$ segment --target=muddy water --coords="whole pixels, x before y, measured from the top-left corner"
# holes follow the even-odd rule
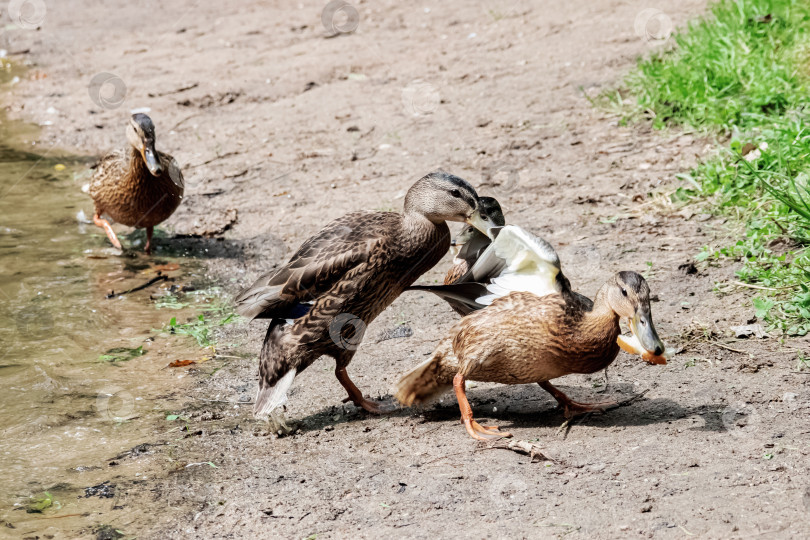
[[[116,455],[173,428],[165,417],[173,412],[173,398],[182,394],[188,368],[166,367],[173,360],[193,359],[203,366],[205,350],[189,338],[160,331],[173,316],[180,322],[195,314],[209,295],[173,293],[171,288],[200,282],[194,261],[187,257],[146,256],[135,250],[123,256],[112,249],[101,231],[76,219],[79,213],[91,214],[92,205],[80,186],[89,179],[88,164],[45,153],[28,152],[0,144],[0,530],[0,537],[13,531],[3,521],[12,524],[19,533],[61,530],[87,525],[88,514],[95,523],[110,521],[100,513],[114,509],[114,499],[85,498],[85,488],[116,479],[109,463]],[[28,513],[24,507],[46,490],[56,502],[40,513]],[[124,291],[156,277],[158,272],[171,277],[140,292],[106,298],[111,291]],[[15,138],[24,127],[0,119],[0,142]],[[120,523],[132,509],[118,506],[115,520]],[[121,237],[125,245],[141,237]]]

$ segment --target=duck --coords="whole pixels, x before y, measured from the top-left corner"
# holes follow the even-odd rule
[[[553,293],[558,293],[570,288],[570,283],[562,272],[559,258],[555,250],[547,241],[516,225],[501,225],[503,217],[485,215],[482,209],[482,220],[487,233],[479,233],[488,241],[476,240],[479,248],[475,253],[471,253],[461,262],[457,263],[448,271],[448,275],[454,274],[452,282],[441,285],[413,285],[408,290],[430,292],[447,301],[451,308],[462,316],[490,305],[495,299],[516,291],[530,292],[538,296]],[[466,265],[468,270],[458,277],[455,273]]]
[[[450,251],[454,254],[453,264],[445,276],[443,284],[448,285],[458,282],[467,274],[480,255],[491,243],[490,235],[483,233],[471,225],[466,225],[452,242]],[[479,198],[480,212],[482,218],[489,221],[488,229],[505,226],[505,218],[501,206],[495,198],[483,196]]]
[[[475,422],[465,389],[466,380],[510,384],[538,384],[557,401],[567,418],[617,405],[615,401],[584,403],[574,401],[551,384],[551,380],[570,374],[590,374],[604,369],[614,361],[619,351],[620,319],[627,319],[635,341],[659,364],[665,348],[653,324],[650,305],[650,289],[645,279],[637,272],[623,271],[615,274],[599,289],[593,301],[565,286],[561,291],[539,296],[530,292],[516,291],[497,298],[488,305],[462,318],[439,344],[431,357],[402,377],[394,397],[406,407],[431,401],[453,387],[466,431],[473,439],[482,440],[512,436],[495,426],[482,426]]]
[[[127,226],[146,229],[147,241],[143,249],[147,254],[151,253],[154,227],[171,216],[182,202],[184,191],[184,178],[177,162],[171,155],[155,150],[155,127],[151,118],[143,112],[131,115],[126,128],[127,147],[122,150],[112,152],[104,156],[98,163],[89,185],[89,193],[94,202],[95,209],[93,219],[95,225],[103,229],[113,246],[120,250],[122,246],[106,217]]]
[[[349,377],[347,368],[363,338],[365,328],[412,283],[441,260],[451,244],[448,221],[464,222],[485,231],[488,226],[480,216],[477,192],[466,180],[440,170],[429,173],[414,183],[404,197],[404,212],[357,212],[348,214],[330,223],[302,244],[286,264],[260,277],[235,298],[236,312],[249,319],[270,319],[259,358],[259,386],[253,412],[258,417],[270,417],[277,408],[285,403],[294,378],[324,354],[336,361],[335,376],[349,395],[346,400],[371,413],[385,412],[379,403],[366,399]]]

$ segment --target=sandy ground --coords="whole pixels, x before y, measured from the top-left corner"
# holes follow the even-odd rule
[[[0,45],[32,65],[8,104],[10,115],[44,125],[35,146],[41,153],[60,148],[94,156],[122,142],[127,110],[148,106],[158,129],[158,148],[173,153],[184,166],[189,196],[167,226],[178,234],[215,233],[220,240],[206,256],[212,276],[233,291],[279,263],[327,221],[355,209],[400,209],[405,189],[424,173],[440,167],[463,177],[503,202],[508,220],[543,236],[556,247],[576,289],[591,296],[615,270],[645,271],[655,296],[653,311],[661,336],[685,349],[666,366],[649,366],[623,353],[605,375],[566,377],[558,385],[576,398],[646,396],[631,405],[578,420],[566,429],[551,397],[538,388],[479,385],[469,392],[477,418],[504,425],[519,439],[536,441],[554,461],[538,462],[505,450],[481,448],[464,434],[452,396],[436,406],[377,418],[340,403],[344,392],[334,378],[332,360],[321,360],[296,379],[287,414],[300,423],[300,433],[277,440],[237,401],[252,398],[257,383],[256,360],[265,324],[231,326],[222,339],[234,357],[211,377],[200,377],[188,400],[189,430],[186,439],[162,441],[125,459],[138,460],[150,480],[111,476],[124,490],[117,509],[100,508],[80,530],[53,530],[57,536],[91,535],[95,524],[110,524],[143,538],[196,537],[370,538],[391,535],[412,537],[727,538],[797,538],[810,536],[810,472],[808,468],[810,377],[796,371],[798,350],[808,351],[807,340],[728,340],[728,329],[754,318],[747,289],[716,295],[713,284],[733,278],[734,265],[685,268],[703,244],[727,241],[737,233],[702,207],[673,208],[666,196],[678,184],[674,177],[706,152],[706,142],[690,134],[653,132],[643,126],[624,127],[585,98],[617,82],[652,45],[633,31],[637,17],[645,8],[660,8],[675,26],[704,12],[704,1],[491,2],[356,2],[357,31],[329,38],[320,18],[326,2],[302,2],[292,9],[275,2],[208,3],[190,1],[113,2],[49,2],[41,30],[5,30]],[[372,326],[349,371],[369,396],[388,396],[399,375],[426,357],[457,315],[430,295],[412,293],[399,298]],[[376,342],[374,337],[403,321],[413,329],[413,337]],[[438,279],[447,261],[422,278]],[[353,25],[345,9],[337,26]],[[217,467],[184,465],[211,461]]]

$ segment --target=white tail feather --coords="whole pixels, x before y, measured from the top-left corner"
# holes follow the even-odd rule
[[[268,417],[274,410],[287,402],[287,393],[292,384],[296,374],[296,369],[290,369],[274,386],[264,388],[260,387],[257,393],[256,402],[254,406],[254,415],[257,417]]]

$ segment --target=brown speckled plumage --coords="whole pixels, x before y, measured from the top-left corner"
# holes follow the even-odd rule
[[[110,153],[103,158],[98,165],[90,183],[89,193],[94,202],[96,214],[105,214],[117,222],[128,226],[141,228],[152,227],[162,222],[172,215],[182,201],[184,190],[183,176],[176,162],[170,155],[156,152],[164,171],[158,176],[153,176],[146,166],[140,153],[136,149],[128,147],[124,150]]]
[[[405,405],[426,402],[453,386],[466,431],[473,439],[482,440],[512,436],[494,426],[482,426],[474,421],[472,409],[466,396],[465,384],[467,380],[516,384],[537,383],[557,400],[568,418],[584,413],[603,410],[617,402],[581,403],[572,400],[548,381],[571,373],[592,373],[605,368],[615,359],[619,351],[620,318],[631,318],[630,326],[645,348],[659,354],[665,349],[652,324],[649,302],[649,288],[641,275],[633,272],[619,272],[600,289],[594,302],[572,291],[564,278],[560,281],[561,291],[542,295],[518,291],[496,298],[490,305],[463,318],[441,342],[430,359],[409,372],[400,380],[395,397]]]
[[[450,235],[446,223],[434,224],[426,219],[405,223],[407,217],[396,213],[352,213],[334,221],[305,243],[286,266],[260,279],[248,292],[236,299],[241,313],[250,316],[247,305],[259,301],[262,310],[256,317],[282,317],[298,302],[315,301],[308,313],[298,319],[274,340],[264,344],[260,373],[261,379],[271,386],[292,367],[300,372],[322,355],[333,356],[341,366],[347,365],[354,353],[354,348],[340,348],[341,339],[333,340],[329,330],[336,316],[344,314],[369,324],[418,277],[437,263],[449,247]],[[362,337],[354,335],[355,327],[350,323],[332,331],[342,330],[345,343],[357,344]],[[267,299],[268,290],[273,297]]]
[[[463,318],[440,343],[431,358],[408,374],[400,381],[396,398],[406,406],[427,401],[451,387],[455,374],[461,373],[469,380],[515,384],[542,382],[573,373],[592,373],[606,368],[620,352],[616,340],[620,332],[619,316],[607,305],[607,284],[598,292],[595,303],[567,289],[562,293],[540,297],[524,292],[514,292]]]
[[[261,277],[236,298],[237,312],[251,318],[270,318],[271,322],[260,356],[260,387],[255,409],[257,414],[269,414],[280,402],[275,385],[289,373],[300,373],[322,355],[332,356],[337,363],[336,375],[356,404],[374,410],[349,380],[345,371],[363,337],[360,332],[369,324],[409,286],[443,257],[450,245],[450,232],[445,220],[464,221],[478,205],[474,188],[459,178],[440,172],[425,176],[413,186],[406,197],[404,213],[352,213],[334,221],[304,243],[286,265]]]
[[[445,276],[443,284],[448,285],[453,284],[460,280],[470,269],[470,263],[466,260],[459,260],[453,264]]]

